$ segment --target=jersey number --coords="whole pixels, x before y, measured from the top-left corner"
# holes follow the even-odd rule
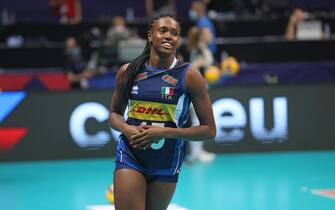
[[[164,138],[160,140],[155,143],[154,142],[151,146],[152,149],[157,150],[162,148],[165,142],[165,138]],[[152,126],[164,127],[164,123],[158,123],[154,122],[153,121]],[[147,125],[147,123],[145,122],[143,122],[141,123]]]

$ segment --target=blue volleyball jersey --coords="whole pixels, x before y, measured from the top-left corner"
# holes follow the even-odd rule
[[[169,69],[159,69],[146,65],[144,69],[137,76],[135,80],[129,97],[127,114],[127,118],[126,122],[131,125],[138,125],[143,124],[157,126],[178,128],[183,127],[187,120],[188,116],[188,109],[190,104],[190,100],[186,92],[184,84],[185,74],[189,67],[189,64],[181,64]],[[122,153],[117,157],[117,161],[124,162],[130,165],[135,164],[137,169],[145,173],[153,175],[166,175],[170,176],[178,173],[183,161],[186,150],[185,142],[181,139],[163,139],[153,144],[147,150],[132,148],[124,135],[121,135],[118,147],[118,153]]]

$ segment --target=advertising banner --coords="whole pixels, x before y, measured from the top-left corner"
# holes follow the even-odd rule
[[[0,112],[0,160],[25,160],[48,159],[86,158],[91,157],[110,157],[114,156],[115,144],[108,123],[109,109],[109,105],[113,91],[109,90],[107,91],[94,92],[86,91],[54,92],[34,92],[30,93],[22,92],[10,92],[0,93],[0,101],[1,107]]]
[[[335,85],[303,85],[295,86],[267,86],[225,87],[209,90],[217,128],[217,134],[214,141],[205,143],[205,147],[208,151],[220,153],[231,152],[283,151],[292,150],[335,150],[335,126],[334,122],[335,114]],[[118,134],[108,126],[109,106],[113,90],[108,90],[94,91],[46,92],[0,92],[0,161],[60,159],[103,157],[113,157],[115,153],[115,146]]]
[[[207,143],[206,148],[213,152],[229,152],[242,151],[246,152],[259,151],[298,150],[328,150],[335,149],[335,136],[333,120],[335,116],[335,102],[334,85],[314,85],[312,86],[303,85],[299,86],[260,86],[238,87],[223,88],[210,91],[217,129],[217,134],[215,139],[215,143]]]

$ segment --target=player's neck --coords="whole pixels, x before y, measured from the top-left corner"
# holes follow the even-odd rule
[[[149,60],[148,61],[148,65],[154,67],[154,68],[163,69],[167,69],[172,68],[176,65],[177,61],[177,59],[173,56],[163,57],[165,58],[160,57],[157,55],[155,56],[150,56]]]

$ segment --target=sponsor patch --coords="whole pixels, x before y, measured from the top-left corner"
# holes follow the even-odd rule
[[[131,100],[130,103],[130,108],[128,113],[128,117],[129,117],[142,120],[163,121],[173,121],[173,118],[176,107],[176,105],[172,104],[165,104],[154,102],[139,101],[135,100]]]
[[[167,82],[167,83],[172,85],[175,86],[176,86],[177,82],[178,84],[178,79],[175,78],[169,75],[164,75],[162,78],[163,81]]]
[[[147,72],[144,72],[139,74],[135,77],[135,81],[139,81],[142,80],[147,79],[148,75]]]

